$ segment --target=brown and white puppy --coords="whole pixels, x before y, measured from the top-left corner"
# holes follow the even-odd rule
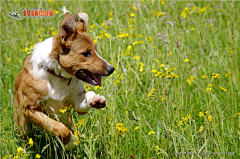
[[[107,76],[113,73],[114,68],[97,54],[96,47],[92,39],[87,35],[86,30],[88,22],[88,14],[80,12],[74,17],[73,14],[68,11],[63,7],[64,16],[59,29],[59,33],[54,37],[52,37],[36,45],[32,54],[25,60],[23,68],[18,75],[15,81],[15,99],[14,104],[15,110],[15,119],[20,127],[19,132],[21,134],[30,131],[31,123],[35,124],[49,131],[61,139],[67,150],[74,148],[74,144],[75,139],[73,135],[73,129],[70,117],[70,112],[61,113],[59,109],[63,106],[70,103],[77,112],[81,115],[87,113],[91,107],[99,109],[105,107],[106,104],[105,97],[95,94],[93,91],[85,92],[83,85],[81,80],[91,85],[101,85],[101,76]]]

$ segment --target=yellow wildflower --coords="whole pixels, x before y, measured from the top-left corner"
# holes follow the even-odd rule
[[[61,106],[61,109],[60,107],[59,112],[64,113],[68,110],[68,107],[66,106]]]
[[[122,82],[123,80],[124,74],[121,74],[121,78],[120,76]]]
[[[158,71],[155,69],[150,71],[153,73],[156,73]]]
[[[20,154],[24,152],[23,148],[19,147],[18,146],[17,151],[19,154]]]
[[[192,8],[191,12],[194,12],[195,8],[196,9],[198,8],[195,6],[193,7]]]
[[[127,132],[130,131],[126,128],[123,128],[122,130],[123,132]]]
[[[149,35],[146,39],[151,42],[153,41],[153,40]]]
[[[189,76],[191,77],[188,79],[193,80],[196,78],[194,76]]]
[[[55,14],[59,14],[59,13],[56,9],[54,12]]]
[[[178,75],[173,73],[172,76],[174,78],[178,78],[179,76]]]
[[[117,123],[116,126],[117,129],[121,129],[123,126],[123,124],[121,123]]]
[[[37,154],[36,154],[35,158],[39,159],[40,157],[41,159],[41,155]]]
[[[108,33],[104,33],[104,35],[106,38],[110,38],[110,35]]]
[[[208,76],[204,75],[201,77],[206,79],[207,77]]]
[[[180,127],[183,123],[183,121],[179,121],[178,127],[179,125]]]
[[[138,7],[134,6],[132,7],[134,11],[138,9],[136,8]]]
[[[223,91],[228,91],[226,89],[221,86],[218,87]]]
[[[127,50],[133,50],[133,49],[132,45],[128,45],[127,48]]]
[[[11,59],[12,58],[8,58],[7,61],[7,63],[9,63]]]
[[[100,24],[102,25],[100,26],[105,27],[105,23],[104,22]]]
[[[153,13],[158,16],[161,16],[166,14],[163,12],[159,12],[156,10],[154,10]]]
[[[183,11],[181,14],[183,18],[186,18],[187,14],[186,15],[186,11]]]
[[[117,133],[129,132],[128,131],[128,129],[123,127],[123,124],[121,123],[117,123],[119,124],[116,124]]]
[[[57,35],[58,31],[53,31],[52,34],[53,36]]]
[[[123,33],[119,35],[118,36],[118,37],[123,38],[130,37],[130,34],[128,33]]]
[[[135,13],[130,13],[130,16],[133,17],[135,16]]]
[[[203,112],[199,112],[199,116],[200,118],[204,117],[204,113]]]
[[[53,31],[54,29],[54,27],[51,27],[50,30]]]
[[[225,73],[225,77],[227,77],[231,75],[231,73],[227,73],[226,75]]]
[[[186,121],[191,118],[191,114],[187,115],[184,119]]]
[[[139,130],[139,126],[137,126],[136,125],[135,130]]]
[[[135,45],[139,43],[140,42],[137,41],[133,42],[133,45]]]
[[[155,88],[154,88],[149,92],[148,96],[148,99],[151,98],[155,90]]]
[[[155,150],[158,156],[158,153],[157,153],[159,150],[160,149],[158,145],[157,145]]]
[[[165,64],[160,64],[159,67],[160,65],[160,69],[164,68]]]
[[[189,59],[185,59],[184,62],[189,62]]]
[[[119,80],[116,80],[114,83],[114,85],[117,85],[119,82]]]
[[[158,71],[155,73],[156,78],[157,77],[163,73]]]
[[[200,11],[201,13],[205,11],[206,11],[206,7],[203,7]]]
[[[208,115],[208,111],[206,111],[205,114]]]
[[[212,121],[212,115],[210,115],[209,117],[208,115],[208,120],[211,121]]]
[[[217,79],[219,79],[220,78],[220,74],[217,74],[213,73],[212,76],[212,78]]]
[[[163,103],[166,102],[166,97],[162,97],[162,101]]]
[[[207,86],[206,91],[207,93],[211,92],[212,88],[208,87]]]
[[[90,88],[90,86],[88,84],[84,84],[84,86],[87,92]]]
[[[202,132],[204,128],[202,127],[204,126],[200,126],[200,127],[199,131]]]
[[[94,24],[90,25],[90,27],[91,29],[95,27],[96,25],[97,24]]]
[[[143,66],[144,68],[144,64],[141,62],[139,62],[140,66],[140,72],[142,73],[144,71]]]
[[[74,143],[72,144],[77,145],[81,142],[80,141],[78,135],[81,133],[77,131],[75,131],[74,134],[75,139],[76,139]]]
[[[240,113],[238,113],[233,116],[236,118],[239,116],[240,116]]]
[[[86,119],[82,119],[80,120],[79,120],[77,124],[75,126],[77,127],[84,126],[84,121],[85,123]]]
[[[150,131],[148,134],[148,135],[155,134],[155,132],[154,131]]]
[[[191,31],[195,30],[194,29],[194,27],[191,27]]]
[[[32,147],[33,145],[33,141],[31,137],[29,140],[29,143]]]

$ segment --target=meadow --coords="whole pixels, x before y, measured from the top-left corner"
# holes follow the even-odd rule
[[[1,31],[0,42],[1,46],[0,67],[0,158],[69,158],[69,154],[73,158],[137,158],[141,159],[174,158],[240,158],[240,70],[239,43],[240,1],[157,1],[153,0],[131,1],[52,1],[3,1],[0,7],[1,11],[0,24]],[[92,109],[88,114],[80,116],[72,110],[71,116],[75,127],[76,147],[71,153],[65,152],[58,138],[36,127],[36,134],[25,141],[18,137],[14,117],[14,80],[23,66],[24,59],[31,54],[35,44],[56,35],[63,16],[62,5],[74,14],[80,11],[88,13],[90,19],[87,31],[96,44],[98,53],[116,68],[114,72],[110,77],[103,77],[102,87],[93,87],[85,84],[86,90],[92,90],[106,97],[107,101],[107,107],[100,110]],[[12,12],[17,4],[26,9],[43,7],[55,11],[52,18],[26,18],[22,20],[17,20],[7,16],[8,12]],[[22,15],[23,9],[18,12]]]

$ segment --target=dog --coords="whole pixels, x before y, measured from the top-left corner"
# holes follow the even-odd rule
[[[75,140],[73,126],[70,117],[70,111],[63,113],[58,110],[63,106],[70,104],[79,115],[85,114],[92,108],[96,108],[98,109],[106,107],[106,100],[104,96],[101,96],[92,91],[86,92],[81,81],[94,86],[101,85],[101,76],[108,76],[113,73],[114,67],[99,56],[96,50],[96,46],[92,39],[88,35],[86,31],[89,18],[87,13],[79,12],[75,15],[74,15],[64,7],[63,10],[64,16],[59,28],[59,32],[56,36],[49,38],[42,42],[36,44],[31,55],[25,59],[23,68],[19,73],[15,80],[14,114],[16,122],[19,126],[18,133],[22,135],[31,131],[31,124],[37,125],[59,137],[64,145],[66,150],[71,150],[75,147],[74,142]]]

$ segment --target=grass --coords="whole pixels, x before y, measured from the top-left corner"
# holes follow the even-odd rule
[[[79,158],[204,158],[240,158],[240,119],[236,113],[240,113],[240,84],[239,30],[240,2],[174,1],[130,1],[73,1],[69,2],[53,1],[2,1],[0,24],[1,31],[0,42],[1,46],[0,73],[0,87],[1,93],[0,108],[1,114],[0,121],[1,135],[0,142],[1,148],[0,157],[12,158],[18,155],[17,148],[22,147],[29,156],[21,154],[21,158],[35,158],[37,153],[43,158],[63,158],[69,155]],[[36,133],[33,137],[33,146],[28,145],[28,140],[20,140],[17,134],[13,116],[14,88],[14,80],[23,66],[23,62],[30,52],[30,46],[53,35],[54,31],[57,31],[62,18],[62,13],[61,9],[63,5],[72,12],[82,11],[88,13],[90,19],[88,27],[89,36],[96,41],[98,53],[116,68],[114,74],[103,79],[103,88],[85,86],[89,90],[93,90],[107,98],[107,108],[100,110],[93,110],[86,115],[80,117],[74,111],[72,117],[75,124],[82,119],[86,119],[81,126],[75,129],[79,133],[78,137],[80,142],[72,153],[66,154],[57,138],[36,127]],[[59,11],[59,13],[48,19],[27,18],[23,20],[16,20],[7,16],[7,12],[12,12],[17,4],[25,9],[42,7]]]

